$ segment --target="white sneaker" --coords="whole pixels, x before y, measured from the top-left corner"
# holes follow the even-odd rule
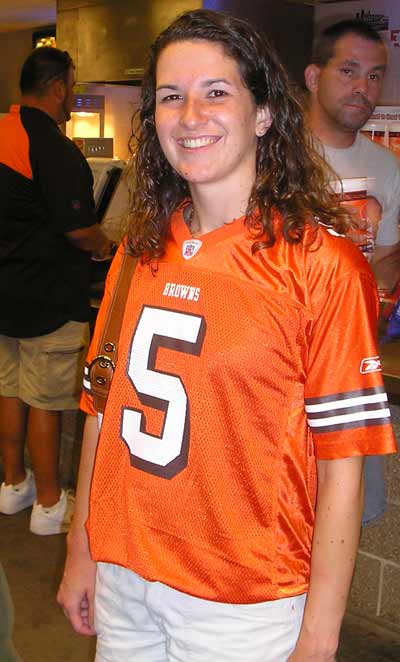
[[[57,503],[50,507],[45,507],[35,501],[33,506],[30,523],[30,531],[37,535],[53,535],[67,532],[71,523],[74,509],[74,505],[75,499],[71,492],[67,492],[62,489],[60,499]]]
[[[4,514],[11,515],[16,513],[29,507],[34,503],[36,496],[36,490],[33,472],[28,468],[26,468],[26,478],[20,483],[15,485],[13,484],[7,485],[3,482],[0,488],[0,512]]]

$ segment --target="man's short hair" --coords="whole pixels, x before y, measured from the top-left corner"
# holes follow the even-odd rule
[[[353,34],[366,40],[383,45],[385,44],[377,31],[364,22],[356,19],[348,19],[333,24],[324,29],[317,38],[314,44],[312,56],[312,63],[323,68],[333,56],[335,47],[338,40],[349,34]]]
[[[28,57],[25,61],[22,67],[19,84],[22,95],[31,94],[40,97],[46,94],[49,86],[54,80],[62,80],[66,83],[67,81],[69,69],[74,66],[72,59],[67,51],[62,51],[56,48],[44,46],[35,49]]]

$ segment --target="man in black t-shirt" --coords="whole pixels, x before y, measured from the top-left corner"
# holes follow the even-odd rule
[[[92,191],[93,181],[89,166],[80,151],[60,130],[58,125],[70,119],[74,80],[74,66],[68,53],[53,48],[43,47],[32,52],[23,65],[20,78],[21,106],[12,106],[9,114],[0,120],[0,294],[2,305],[0,312],[0,450],[4,466],[5,478],[0,490],[0,513],[13,514],[33,504],[30,527],[32,532],[45,535],[67,531],[73,508],[73,499],[60,488],[58,470],[61,410],[78,407],[82,364],[88,340],[90,253],[100,257],[109,254],[111,244],[101,231],[96,221]],[[31,457],[34,472],[24,467],[25,438]]]

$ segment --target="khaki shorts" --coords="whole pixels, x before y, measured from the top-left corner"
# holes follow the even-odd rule
[[[89,340],[89,327],[87,323],[70,321],[52,333],[32,338],[18,339],[0,335],[0,395],[6,397],[17,397],[29,405],[40,409],[53,410],[78,409],[82,383],[83,368]]]

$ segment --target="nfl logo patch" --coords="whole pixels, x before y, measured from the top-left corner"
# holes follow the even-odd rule
[[[182,255],[184,259],[188,260],[195,256],[199,250],[203,243],[199,240],[193,239],[191,240],[187,240],[183,242],[182,247]]]

